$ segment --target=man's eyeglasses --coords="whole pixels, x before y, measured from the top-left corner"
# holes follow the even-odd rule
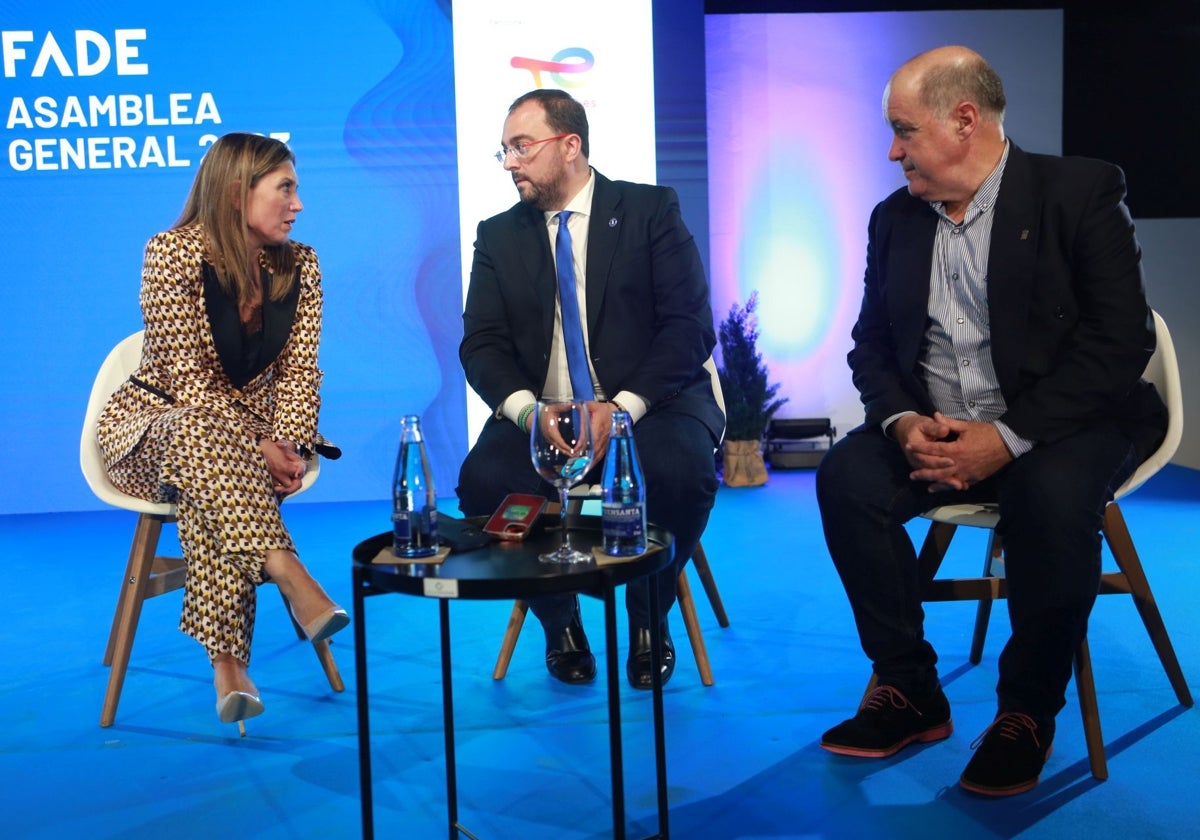
[[[505,162],[507,155],[511,154],[518,160],[525,159],[531,148],[537,145],[570,136],[571,132],[562,134],[540,140],[519,142],[511,147],[503,147],[493,155],[502,164]]]

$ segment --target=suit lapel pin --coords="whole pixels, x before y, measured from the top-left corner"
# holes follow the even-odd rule
[[[613,217],[609,219],[608,224],[610,228],[615,227],[618,223],[617,217]]]
[[[1029,229],[1023,229],[1020,234],[1020,240],[1024,241],[1028,239],[1029,233]]]

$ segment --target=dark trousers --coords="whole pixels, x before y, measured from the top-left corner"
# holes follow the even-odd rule
[[[673,412],[667,407],[647,414],[634,425],[634,438],[647,488],[647,520],[673,534],[675,563],[659,573],[660,609],[664,618],[675,599],[675,580],[681,568],[691,556],[707,522],[718,486],[714,466],[714,441],[704,425],[691,416]],[[491,515],[509,493],[537,494],[558,501],[558,490],[539,476],[532,466],[528,436],[509,420],[489,420],[460,468],[458,493],[460,509],[465,516]],[[571,616],[573,598],[530,598],[530,608],[546,628],[562,627]],[[626,602],[631,626],[647,627],[649,622],[649,580],[645,577],[626,586]],[[602,467],[599,463],[583,479],[590,483],[599,483]]]
[[[874,429],[848,434],[825,455],[817,474],[817,494],[827,545],[847,593],[864,650],[881,682],[920,695],[937,686],[936,653],[924,637],[916,552],[903,523],[925,511],[941,504],[994,501],[999,505],[998,532],[1004,544],[1011,636],[1000,656],[997,692],[1000,711],[1020,711],[1039,717],[1052,717],[1063,707],[1074,652],[1085,637],[1088,617],[1099,589],[1101,526],[1105,505],[1140,460],[1131,441],[1116,429],[1092,429],[1035,448],[970,490],[929,493],[928,485],[908,479],[911,469],[898,444]]]

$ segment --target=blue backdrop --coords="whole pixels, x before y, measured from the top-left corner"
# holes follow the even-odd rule
[[[347,0],[335,9],[315,0],[207,3],[195,11],[139,0],[110,3],[0,0],[0,106],[5,119],[0,166],[1,311],[8,317],[0,338],[0,439],[5,442],[8,479],[0,483],[0,514],[98,509],[78,470],[77,455],[82,414],[96,368],[113,343],[142,326],[137,301],[143,243],[175,220],[208,137],[235,130],[279,134],[296,150],[305,208],[293,235],[320,253],[326,289],[322,431],[346,451],[302,502],[387,498],[402,413],[422,415],[440,496],[453,496],[458,465],[468,448],[465,387],[457,358],[462,308],[450,0]],[[862,239],[871,205],[902,183],[899,171],[885,160],[888,136],[877,106],[889,70],[906,56],[950,40],[976,45],[999,67],[1011,95],[1010,125],[1017,140],[1031,150],[1058,152],[1061,105],[1061,16],[1055,12],[967,12],[872,16],[704,16],[703,0],[654,0],[658,181],[678,189],[687,222],[706,261],[710,248],[715,316],[759,289],[764,309],[760,349],[789,402],[781,416],[833,416],[842,432],[858,419],[843,356],[861,277]]]
[[[0,483],[0,513],[75,510],[98,507],[79,474],[77,455],[82,415],[95,370],[112,344],[142,326],[138,302],[142,249],[148,237],[170,225],[179,213],[208,136],[236,130],[280,134],[296,152],[305,208],[293,236],[318,248],[326,291],[322,431],[345,448],[345,458],[326,469],[308,500],[385,498],[389,488],[401,413],[422,414],[441,494],[449,495],[466,442],[463,381],[457,358],[461,318],[449,3],[432,0],[347,0],[332,7],[316,0],[209,3],[192,12],[190,7],[137,0],[113,4],[1,0],[1,101],[5,118],[0,169],[0,239],[4,254],[0,301],[7,322],[0,336],[0,437],[5,443],[6,480]]]

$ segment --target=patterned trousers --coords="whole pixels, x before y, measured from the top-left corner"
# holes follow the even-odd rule
[[[236,419],[203,407],[171,407],[157,416],[136,448],[108,470],[115,485],[127,493],[154,501],[170,501],[176,503],[179,540],[188,566],[180,629],[201,643],[212,657],[229,653],[248,665],[255,618],[257,586],[263,582],[262,571],[267,550],[296,551],[280,515],[279,503],[265,459],[254,439],[255,433],[271,433],[265,422],[250,413]]]

